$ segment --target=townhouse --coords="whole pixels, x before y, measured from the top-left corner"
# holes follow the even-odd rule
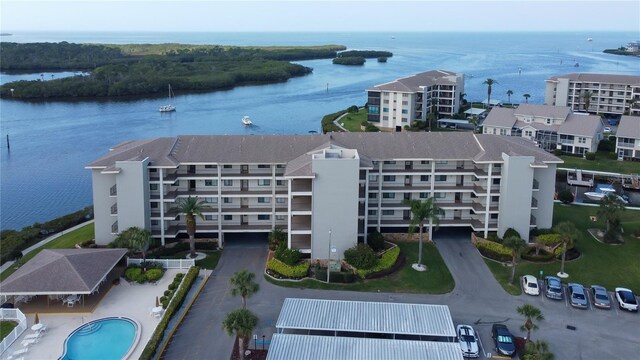
[[[149,228],[162,245],[186,237],[184,218],[175,208],[177,201],[190,195],[205,200],[204,219],[197,218],[196,238],[218,238],[221,244],[236,233],[268,233],[277,225],[288,232],[288,247],[298,249],[314,258],[326,259],[331,243],[340,258],[344,251],[359,241],[366,241],[368,231],[406,232],[412,215],[404,200],[434,198],[441,209],[439,227],[462,227],[487,234],[496,230],[500,235],[509,228],[515,228],[527,240],[531,228],[551,228],[556,165],[563,162],[525,139],[468,133],[334,133],[323,135],[305,135],[239,136],[233,135],[183,136],[124,142],[85,167],[92,171],[96,242],[101,245],[111,242],[119,232],[133,226]]]
[[[640,160],[640,117],[636,116],[622,116],[616,133],[616,152],[619,160]]]
[[[429,112],[437,112],[441,116],[451,116],[458,113],[464,90],[464,75],[442,70],[433,70],[398,79],[388,83],[377,85],[367,90],[368,96],[368,121],[378,127],[395,131],[402,131],[403,127],[415,121],[426,121]]]
[[[640,115],[640,76],[628,75],[574,73],[551,77],[546,80],[545,104],[556,106],[567,106],[573,111],[583,111],[596,114],[617,115],[625,114],[632,115]]]
[[[584,113],[573,113],[569,107],[533,104],[521,104],[516,108],[493,108],[483,123],[483,134],[504,135],[522,137],[533,141],[544,150],[551,151],[559,149],[566,153],[577,154],[583,154],[587,152],[595,152],[601,139],[604,126],[600,117],[596,115],[591,115]]]

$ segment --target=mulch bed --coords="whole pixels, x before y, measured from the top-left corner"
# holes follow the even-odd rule
[[[253,350],[253,341],[249,339],[245,341],[245,351],[248,350],[251,352],[249,355],[245,355],[244,360],[266,360],[268,350],[262,350],[261,345],[258,345],[258,350]],[[234,343],[233,351],[230,357],[230,360],[240,360],[238,353],[239,342],[237,336]],[[252,345],[249,349],[249,342]]]

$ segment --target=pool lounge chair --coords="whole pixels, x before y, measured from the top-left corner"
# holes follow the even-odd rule
[[[28,347],[24,347],[23,349],[17,350],[12,353],[12,357],[13,355],[14,357],[19,355],[23,355],[23,354],[27,353],[29,348]]]
[[[36,338],[33,339],[31,339],[23,340],[21,344],[22,344],[23,347],[27,347],[38,342],[40,340]]]
[[[25,336],[24,340],[37,339],[41,337],[41,334],[38,330],[38,332],[31,334]]]

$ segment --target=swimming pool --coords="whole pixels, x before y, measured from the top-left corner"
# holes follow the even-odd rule
[[[59,360],[119,360],[127,357],[139,339],[139,325],[134,320],[121,317],[110,317],[92,321],[84,325],[73,331],[65,341],[63,354]]]

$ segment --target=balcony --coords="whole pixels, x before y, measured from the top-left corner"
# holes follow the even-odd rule
[[[535,227],[537,225],[537,221],[535,217],[536,216],[531,215],[530,218],[530,226]]]
[[[117,187],[118,186],[114,185],[110,188],[110,196],[113,197],[117,196]]]
[[[537,209],[538,205],[538,202],[536,198],[532,198],[531,205],[532,208]]]
[[[539,190],[539,181],[535,179],[533,179],[532,188],[534,190]]]
[[[113,215],[117,215],[118,211],[117,203],[115,204],[113,204],[110,209],[110,214]]]
[[[303,212],[310,212],[312,209],[311,197],[296,197],[292,199],[291,204],[291,211],[294,212],[302,211]]]
[[[304,253],[305,252],[310,252],[311,246],[311,235],[309,234],[292,234],[291,237],[291,248],[293,249],[297,249]]]
[[[114,234],[118,234],[118,221],[116,221],[112,224],[111,229],[111,233]]]
[[[311,231],[311,216],[301,215],[303,216],[292,216],[291,221],[291,231]]]
[[[312,190],[312,182],[313,181],[304,179],[305,180],[299,179],[295,179],[297,180],[293,180],[291,188],[292,193],[297,192],[311,192]]]

